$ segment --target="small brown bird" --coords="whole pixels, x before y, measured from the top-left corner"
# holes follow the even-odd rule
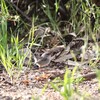
[[[51,61],[54,57],[50,57],[52,56],[48,53],[49,54],[44,54],[46,55],[42,57],[42,55],[40,59],[36,59],[34,56],[35,60],[34,68],[36,68],[36,69],[41,67],[45,67],[49,65]]]
[[[62,51],[62,49],[63,51],[65,47],[63,46],[57,46],[53,48],[51,48],[51,49],[46,51],[46,52],[41,55],[40,59],[38,59],[34,56],[35,63],[34,64],[34,68],[44,67],[50,64],[50,63],[55,57],[55,53],[58,53]]]

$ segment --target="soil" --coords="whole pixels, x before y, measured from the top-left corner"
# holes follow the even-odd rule
[[[59,77],[60,75],[60,74],[64,72],[65,68],[60,69],[58,68],[44,68],[37,70],[32,69],[32,68],[25,67],[24,66],[22,71],[20,71],[20,75],[18,78],[18,71],[15,71],[15,73],[11,79],[8,74],[7,74],[5,70],[2,70],[0,73],[0,100],[32,100],[33,97],[33,100],[64,100],[64,99],[59,92],[55,91],[51,86],[49,82],[53,80],[50,78],[50,74],[51,76],[54,72],[56,77],[56,73],[59,72]],[[70,99],[71,100],[79,100],[83,98],[84,96],[85,100],[99,100],[100,95],[99,91],[99,83],[97,79],[98,78],[95,78],[90,80],[84,81],[82,82],[77,85],[78,84],[74,84],[74,87],[76,91],[77,89],[77,93],[74,93]],[[88,70],[90,68],[88,68],[84,70]],[[45,89],[43,88],[46,87]]]

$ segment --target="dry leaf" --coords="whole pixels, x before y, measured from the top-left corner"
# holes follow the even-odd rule
[[[46,74],[44,72],[41,76],[37,76],[36,75],[35,80],[39,81],[43,81],[49,78],[50,76],[50,74]]]
[[[30,81],[28,80],[23,80],[20,82],[27,86],[29,85]]]

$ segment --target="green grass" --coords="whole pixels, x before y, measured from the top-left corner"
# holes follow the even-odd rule
[[[48,22],[42,22],[42,24],[41,25],[37,25],[38,21],[37,19],[38,13],[36,17],[33,15],[31,28],[30,29],[28,23],[24,22],[15,10],[13,10],[16,15],[14,16],[14,20],[16,20],[16,17],[18,23],[13,32],[11,28],[9,33],[8,30],[8,19],[12,17],[11,16],[9,13],[11,9],[10,7],[10,10],[7,4],[6,6],[5,0],[1,0],[0,3],[1,10],[0,13],[0,62],[5,68],[10,77],[12,77],[14,73],[13,74],[13,70],[17,69],[22,70],[25,58],[26,58],[26,55],[24,54],[20,55],[19,50],[23,48],[24,44],[26,43],[29,45],[26,47],[31,49],[31,48],[34,44],[35,40],[34,39],[34,33],[37,26],[45,25],[55,31],[56,31],[57,35],[59,35],[62,37],[63,34],[62,33],[60,29],[60,25],[62,22],[57,19],[57,14],[59,7],[59,1],[56,0],[55,5],[55,10],[53,11],[50,10],[50,5],[44,0],[43,1],[41,7],[42,8],[45,15],[49,20]],[[92,38],[95,44],[94,47],[94,51],[96,51],[96,59],[97,61],[100,60],[100,47],[97,42],[96,38],[97,37],[95,36],[100,34],[100,8],[93,4],[94,5],[91,5],[91,1],[87,0],[86,1],[80,0],[79,1],[71,0],[66,5],[67,10],[71,11],[70,12],[70,16],[69,20],[68,20],[63,23],[69,23],[71,24],[71,28],[72,29],[69,29],[70,27],[66,26],[63,26],[64,29],[65,27],[65,34],[68,34],[67,29],[71,30],[70,32],[74,32],[78,35],[76,36],[82,36],[83,38],[81,31],[80,33],[81,27],[81,26],[86,28],[83,31],[84,35],[88,38],[85,41],[85,46],[82,53],[85,54],[88,42],[87,44],[87,40],[89,39]],[[51,84],[54,89],[59,92],[63,96],[65,100],[69,100],[69,99],[76,91],[75,92],[73,88],[74,80],[74,75],[76,72],[77,67],[75,67],[75,68],[72,72],[69,70],[67,68],[63,80],[59,79],[55,79],[54,81],[58,81],[58,84],[53,82]],[[91,13],[92,13],[95,19],[95,25],[93,31],[91,28]],[[91,62],[89,63],[91,67],[94,67],[98,65],[98,62],[89,61]],[[98,80],[100,81],[100,77],[99,72],[96,68],[96,71],[98,76]],[[26,34],[20,39],[19,40],[20,35],[23,35],[21,34]],[[77,83],[79,83],[81,81],[77,79]],[[76,62],[76,59],[74,55],[73,53],[74,59]],[[25,38],[25,35],[27,35],[27,38]],[[83,61],[83,60],[84,59],[80,60]],[[17,18],[16,16],[17,14]]]
[[[77,90],[75,90],[74,85],[77,84],[77,87],[80,81],[81,83],[82,79],[76,79],[75,81],[75,74],[77,70],[77,67],[75,67],[72,72],[70,70],[66,68],[66,71],[64,75],[64,79],[63,80],[58,78],[54,79],[51,83],[51,85],[54,89],[55,90],[57,91],[63,96],[64,100],[70,100],[70,99],[73,95],[73,94],[77,92]]]
[[[23,33],[23,32],[22,28],[18,28],[20,27],[21,20],[20,23],[18,21],[18,24],[13,32],[11,28],[10,30],[8,26],[7,23],[8,25],[8,19],[12,17],[13,16],[10,16],[8,9],[4,0],[1,0],[0,4],[1,6],[0,24],[0,62],[5,68],[10,77],[14,76],[13,75],[14,68],[15,69],[22,70],[22,69],[24,62],[25,59],[27,54],[24,54],[24,51],[23,53],[22,51],[23,54],[18,53],[20,52],[20,50],[24,47],[22,46],[26,43],[25,39],[25,38],[24,36],[23,38],[19,40],[19,35],[22,35],[20,34],[19,33]],[[29,34],[28,39],[26,39],[27,41],[28,46],[27,47],[27,48],[31,48],[34,42],[33,38],[32,38],[34,34],[34,26],[33,24]],[[27,28],[27,26],[24,22],[24,28]],[[16,18],[16,16],[15,18],[14,16],[12,21],[17,19]],[[9,33],[8,28],[10,31]],[[23,20],[22,23],[23,25]],[[23,43],[24,40],[25,42]],[[18,73],[20,72],[19,70]],[[19,21],[19,19],[17,20]],[[18,33],[16,33],[17,31]],[[34,21],[33,22],[34,24]]]
[[[95,50],[93,51],[96,51],[96,59],[97,61],[100,60],[100,48],[97,42],[95,35],[99,35],[100,31],[100,20],[99,22],[100,15],[100,11],[99,7],[95,6],[96,5],[91,5],[91,2],[87,0],[84,3],[83,0],[79,0],[79,1],[72,0],[71,2],[70,0],[70,5],[69,9],[71,6],[71,16],[69,20],[69,24],[70,22],[72,26],[72,32],[74,32],[79,36],[81,36],[80,29],[81,29],[80,25],[81,26],[85,27],[84,34],[87,38],[85,41],[85,45],[82,54],[83,52],[83,57],[84,55],[85,54],[88,43],[88,39],[93,39],[95,44],[94,46]],[[74,73],[75,75],[75,71],[72,72],[73,74],[68,70],[66,70],[64,77],[64,81],[60,80],[59,82],[55,84],[54,82],[52,83],[51,84],[54,89],[59,92],[60,92],[60,93],[64,98],[64,100],[69,100],[72,95],[76,92],[73,88],[72,85],[74,85],[73,80],[74,82],[73,75]],[[56,17],[52,16],[52,15],[49,8],[48,4],[45,4],[47,9],[45,10],[44,10],[46,14],[50,21],[51,25],[53,28],[54,29],[59,29],[59,24],[57,24],[56,20],[53,19]],[[91,22],[91,14],[92,12],[95,19],[96,19],[94,28],[92,31],[91,25],[92,27]],[[97,66],[97,62],[91,62],[90,60],[90,65],[91,67],[96,66]],[[58,10],[59,6],[59,4],[57,7]],[[81,60],[83,63],[83,58]],[[78,59],[76,58],[74,57],[74,59]],[[96,74],[100,76],[98,73]],[[84,95],[83,98],[82,100],[84,99]],[[67,3],[66,6],[67,8]]]

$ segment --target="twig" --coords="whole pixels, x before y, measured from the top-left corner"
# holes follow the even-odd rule
[[[82,78],[84,79],[84,81],[90,80],[96,78],[97,76],[95,72],[93,72],[83,75],[80,76],[75,78],[75,79]]]
[[[85,79],[82,81],[86,81],[96,78],[97,76],[95,72],[92,72],[84,75],[82,75],[78,77],[73,78],[76,79],[74,80],[81,78]],[[52,79],[53,79],[57,77],[63,78],[63,77],[65,73],[59,73],[54,75],[53,75],[49,78]]]

